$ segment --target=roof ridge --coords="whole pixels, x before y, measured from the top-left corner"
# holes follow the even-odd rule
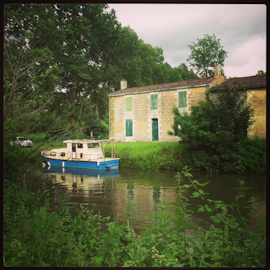
[[[266,74],[259,74],[250,76],[238,77],[231,77],[225,80],[235,79],[239,79],[250,78],[262,76],[266,76],[268,74],[264,73]]]
[[[207,83],[205,82],[210,82],[215,78],[213,77],[208,77],[204,78],[197,78],[186,80],[173,82],[158,84],[142,86],[132,87],[119,90],[116,91],[109,94],[109,95],[132,92],[136,90],[139,91],[146,90],[163,89],[175,86],[182,86],[193,85],[193,81],[196,85],[200,84],[200,82]],[[186,82],[190,82],[190,84],[188,83]]]
[[[254,89],[265,88],[266,86],[266,74],[260,74],[258,75],[242,77],[236,77],[230,78],[226,80],[221,84],[213,87],[212,90],[212,91],[216,91],[217,90],[225,87],[229,87],[233,85],[239,84],[244,89]]]
[[[121,90],[136,88],[150,87],[159,86],[157,85],[173,84],[180,83],[181,81],[181,83],[194,80],[204,80],[213,78],[215,77],[208,77],[204,78],[197,78],[185,80],[173,82],[163,83],[150,85],[140,86],[131,87],[123,89]]]

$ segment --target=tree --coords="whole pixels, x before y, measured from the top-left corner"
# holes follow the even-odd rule
[[[183,80],[187,80],[199,78],[193,71],[192,68],[190,71],[188,68],[186,65],[186,64],[183,63],[179,65],[177,69],[178,69],[183,79]]]
[[[11,5],[5,5],[4,16],[4,110],[4,124],[12,121],[17,132],[24,133],[30,132],[33,126],[38,125],[36,121],[38,115],[48,107],[53,98],[55,87],[59,84],[60,80],[59,74],[60,70],[57,64],[53,63],[53,53],[48,47],[42,46],[42,37],[40,31],[40,27],[46,25],[46,15],[53,14],[52,10],[49,5],[34,5],[15,4]],[[47,28],[48,36],[52,31],[53,25],[51,29]],[[37,16],[34,14],[43,14],[43,16]],[[50,35],[47,39],[51,39]]]
[[[174,127],[174,133],[169,132],[170,135],[174,135],[180,137],[180,143],[186,145],[193,163],[198,167],[202,167],[207,170],[224,169],[224,164],[232,162],[233,153],[237,152],[237,145],[242,139],[246,137],[247,130],[252,123],[251,117],[253,113],[253,109],[246,105],[246,95],[240,91],[241,87],[236,85],[231,87],[222,88],[215,93],[211,92],[211,89],[207,92],[206,101],[200,101],[197,106],[192,106],[190,114],[186,113],[181,114],[176,106],[173,111],[176,118]]]
[[[214,72],[214,65],[218,63],[222,66],[224,65],[224,61],[227,56],[227,52],[223,48],[223,46],[221,46],[220,39],[217,39],[215,35],[211,36],[205,34],[203,39],[196,39],[199,41],[196,43],[193,42],[193,45],[187,45],[191,49],[191,53],[187,60],[191,67],[195,69],[197,75],[201,77],[209,77],[213,76]]]

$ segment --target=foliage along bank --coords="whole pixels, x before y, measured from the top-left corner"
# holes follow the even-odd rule
[[[266,139],[244,139],[237,144],[234,152],[227,153],[228,162],[220,163],[215,163],[215,157],[207,155],[204,151],[191,150],[180,143],[170,142],[160,142],[116,143],[116,156],[121,158],[120,161],[120,167],[126,168],[145,169],[159,169],[181,171],[183,167],[187,165],[194,171],[221,172],[234,173],[257,173],[261,174],[265,173],[266,167]],[[110,156],[110,145],[107,145],[106,150],[106,155]]]

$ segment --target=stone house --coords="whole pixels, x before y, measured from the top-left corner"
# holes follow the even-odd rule
[[[243,92],[243,95],[245,95],[247,104],[254,109],[254,114],[253,118],[254,122],[252,126],[248,129],[247,136],[250,138],[266,138],[266,74],[262,74],[264,75],[259,75],[247,77],[231,78],[225,81],[221,84],[212,88],[211,92],[215,93],[217,91],[221,88],[229,87],[235,85],[239,85],[239,91]]]
[[[131,88],[127,88],[127,80],[121,80],[121,90],[109,94],[109,137],[114,140],[122,142],[155,141],[178,141],[179,138],[168,135],[168,131],[173,131],[172,127],[174,123],[174,115],[172,111],[173,107],[177,106],[180,112],[190,112],[191,106],[196,105],[199,101],[204,100],[206,91],[210,88],[218,85],[225,81],[224,77],[221,73],[221,67],[218,63],[214,68],[214,77],[194,79],[170,83]]]

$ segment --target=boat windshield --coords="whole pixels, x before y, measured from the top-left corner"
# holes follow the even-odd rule
[[[100,148],[99,143],[88,143],[88,148],[99,148],[99,146]]]

